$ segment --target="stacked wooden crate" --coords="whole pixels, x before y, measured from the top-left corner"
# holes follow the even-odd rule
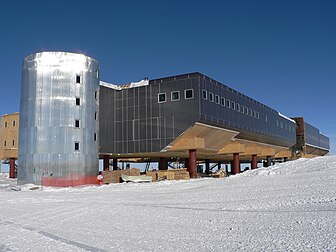
[[[103,182],[104,184],[115,183],[122,183],[121,174],[124,174],[130,176],[140,176],[140,169],[132,168],[130,169],[122,170],[108,171],[104,171],[102,172],[103,178]]]
[[[152,176],[152,181],[169,180],[185,180],[190,179],[189,172],[186,170],[188,169],[174,169],[170,170],[166,170],[152,171],[147,171],[145,175]]]
[[[176,169],[172,170],[174,173],[174,179],[177,180],[186,180],[190,179],[190,175],[186,168],[182,168],[184,169]]]

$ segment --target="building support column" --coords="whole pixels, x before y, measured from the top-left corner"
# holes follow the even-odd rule
[[[240,173],[240,166],[239,153],[234,153],[233,156],[233,174],[237,174]]]
[[[207,159],[205,161],[205,172],[206,174],[210,174],[210,161],[211,160]]]
[[[287,162],[288,161],[288,157],[285,157],[283,160],[283,162]]]
[[[264,167],[268,167],[272,165],[271,160],[272,162],[271,157],[272,156],[267,156],[266,159],[266,166]]]
[[[192,149],[190,150],[189,151],[189,157],[188,170],[191,178],[196,178],[197,176],[196,165],[197,167],[196,150],[197,149]]]
[[[113,168],[112,166],[113,170],[118,170],[118,159],[117,158],[113,158]]]
[[[251,168],[252,169],[256,169],[258,164],[257,161],[257,155],[252,155]]]
[[[15,163],[15,158],[10,158],[10,169],[9,178],[16,178]]]
[[[221,161],[218,161],[217,167],[218,165],[218,170],[221,170],[221,163],[222,165]]]
[[[104,171],[109,171],[109,155],[104,155],[103,158],[103,167]]]
[[[166,158],[162,157],[160,157],[159,162],[159,170],[167,170],[168,168],[168,163]]]

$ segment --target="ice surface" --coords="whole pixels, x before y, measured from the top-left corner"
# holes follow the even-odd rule
[[[23,185],[21,191],[14,191],[10,188],[16,185],[16,181],[0,174],[0,251],[336,251],[336,156],[311,159],[300,159],[296,161],[278,164],[268,168],[261,168],[223,179],[198,179],[187,181],[164,181],[155,183],[137,184],[128,183],[99,186],[87,186],[75,188],[57,188],[47,187],[36,190],[30,190],[35,185]]]

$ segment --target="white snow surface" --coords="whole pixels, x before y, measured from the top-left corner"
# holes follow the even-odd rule
[[[0,174],[0,251],[179,251],[336,251],[336,156],[303,159],[275,165],[268,168],[261,168],[223,179],[195,179],[187,181],[165,181],[153,183],[138,184],[128,183],[99,186],[85,186],[74,188],[58,188],[46,187],[35,190],[28,190],[35,185],[20,186],[21,191],[11,190],[11,186],[16,186],[16,180],[9,179],[5,174]]]

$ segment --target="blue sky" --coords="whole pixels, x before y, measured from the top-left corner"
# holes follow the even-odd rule
[[[13,0],[0,2],[0,85],[1,89],[0,114],[19,111],[22,60],[27,55],[41,51],[55,50],[81,52],[97,59],[100,64],[102,80],[118,84],[139,80],[145,77],[155,78],[197,71],[201,72],[273,108],[290,117],[303,116],[307,122],[319,128],[322,132],[330,137],[332,144],[332,153],[336,154],[336,118],[334,110],[336,105],[336,1],[318,0],[284,0],[180,1],[126,1],[99,0],[93,1],[55,0],[43,1]]]

